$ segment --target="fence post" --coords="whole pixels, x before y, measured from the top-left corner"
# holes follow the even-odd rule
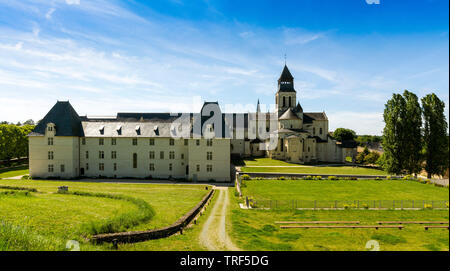
[[[315,199],[314,204],[314,210],[316,210],[317,202]]]
[[[393,208],[395,211],[395,200],[393,200]]]
[[[434,201],[432,201],[432,209],[434,209]]]
[[[337,209],[337,205],[338,205],[336,200],[335,203],[335,209]]]
[[[360,206],[360,201],[358,199],[357,203],[357,207],[359,210]]]
[[[412,207],[414,210],[414,200],[412,200]]]
[[[401,200],[401,210],[403,210],[403,200]]]

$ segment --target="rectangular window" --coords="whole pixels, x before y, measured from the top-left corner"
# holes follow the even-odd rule
[[[184,154],[181,154],[181,159],[184,159]]]
[[[174,139],[170,139],[169,141],[169,145],[173,146],[175,144],[175,140]]]
[[[99,163],[99,169],[100,171],[104,171],[104,163]]]
[[[196,171],[199,172],[200,172],[200,165],[196,165]]]
[[[86,151],[86,159],[89,159],[89,151]]]
[[[48,145],[53,145],[53,138],[49,137],[51,138],[48,138]]]
[[[116,151],[112,151],[111,154],[111,159],[116,159],[117,157],[117,152]]]
[[[149,163],[149,170],[151,171],[155,171],[155,166],[152,162],[150,165]]]
[[[113,170],[116,171],[117,171],[117,163],[114,163],[113,166]]]
[[[86,139],[84,138],[82,138],[82,145],[86,145]]]
[[[53,131],[53,127],[51,126],[49,126],[48,129],[48,131]]]
[[[90,164],[86,163],[86,170],[89,170],[89,165]]]
[[[212,172],[212,165],[207,165],[207,172]]]
[[[207,160],[212,160],[212,152],[207,152]]]
[[[155,145],[155,141],[152,137],[149,141],[149,145],[154,146]]]
[[[105,139],[101,138],[99,140],[99,145],[104,145],[104,140]]]
[[[200,146],[200,140],[196,140],[196,145],[199,146]]]
[[[212,146],[213,140],[211,139],[207,139],[207,146]]]
[[[104,159],[104,151],[99,151],[99,159]]]
[[[61,172],[65,172],[65,165],[60,165],[60,168]]]
[[[175,160],[175,152],[174,151],[170,151],[169,154],[169,159],[173,160],[174,158]]]
[[[137,145],[138,143],[137,138],[133,138],[132,141],[132,145]]]
[[[155,159],[155,152],[154,151],[150,151],[149,154],[149,159]]]
[[[172,164],[169,164],[169,171],[172,171],[173,167]]]
[[[187,146],[188,144],[188,139],[184,139],[184,145]]]
[[[116,138],[112,138],[111,141],[111,145],[117,145]]]
[[[54,155],[53,151],[49,151],[48,154],[48,160],[53,160],[54,159]]]
[[[134,153],[133,156],[133,168],[137,168],[137,153]]]
[[[164,151],[161,151],[160,154],[160,159],[164,159]]]
[[[52,165],[48,165],[48,172],[50,173],[54,172],[54,166]]]

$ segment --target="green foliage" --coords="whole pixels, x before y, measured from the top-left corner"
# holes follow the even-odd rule
[[[251,178],[249,175],[245,174],[241,176],[242,180],[250,180]]]
[[[449,160],[448,156],[449,152],[449,138],[447,132],[448,125],[444,113],[445,107],[445,103],[441,100],[433,93],[422,98],[424,126],[424,140],[425,162],[426,160],[425,169],[430,179],[432,174],[436,174],[443,175],[449,164]]]
[[[27,135],[34,129],[35,125],[27,125],[19,126],[11,124],[0,124],[0,160],[9,160],[15,158],[28,157],[28,139]]]
[[[366,156],[370,154],[370,152],[368,148],[366,146],[363,151],[358,154],[356,158],[356,163],[360,164],[364,164]]]
[[[382,136],[370,135],[358,135],[355,139],[359,146],[366,146],[367,143],[381,143],[382,141]]]
[[[338,141],[343,142],[341,141],[353,140],[356,138],[356,134],[354,130],[343,128],[337,128],[333,133],[333,137]]]
[[[377,164],[378,161],[380,157],[380,154],[376,152],[371,152],[371,153],[365,156],[364,159],[364,164]]]
[[[385,104],[384,117],[385,127],[383,131],[383,143],[384,155],[383,165],[386,171],[390,173],[400,174],[405,170],[410,174],[419,172],[421,160],[421,110],[417,96],[411,92],[405,91],[403,95],[393,93],[393,97]]]

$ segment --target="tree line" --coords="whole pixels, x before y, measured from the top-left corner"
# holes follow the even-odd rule
[[[34,129],[35,125],[27,121],[26,124],[21,124],[19,125],[15,124],[11,124],[7,122],[0,122],[0,160],[5,160],[7,161],[16,158],[28,157],[28,139],[27,135]]]
[[[448,125],[444,112],[446,104],[433,93],[427,95],[420,100],[414,93],[405,90],[403,94],[393,94],[392,98],[385,104],[384,116],[385,127],[383,131],[382,145],[385,153],[381,156],[381,163],[384,169],[390,173],[399,174],[405,173],[410,174],[416,174],[425,169],[428,174],[428,178],[435,174],[439,175],[443,175],[449,166],[449,146]]]

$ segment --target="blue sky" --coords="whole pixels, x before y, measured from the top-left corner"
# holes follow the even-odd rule
[[[284,54],[287,54],[287,64],[295,78],[297,97],[306,112],[327,112],[331,130],[340,127],[352,128],[361,134],[381,134],[383,126],[382,114],[386,100],[395,92],[401,92],[406,88],[421,97],[433,91],[448,104],[449,80],[449,2],[445,0],[380,0],[379,4],[367,4],[366,0],[330,1],[305,0],[301,1],[229,0],[177,0],[125,1],[103,0],[0,0],[0,119],[14,122],[42,118],[57,100],[69,100],[80,115],[114,115],[118,112],[197,112],[204,100],[220,102],[223,111],[243,112],[254,109],[257,99],[268,106],[274,102],[277,80],[284,64]]]

